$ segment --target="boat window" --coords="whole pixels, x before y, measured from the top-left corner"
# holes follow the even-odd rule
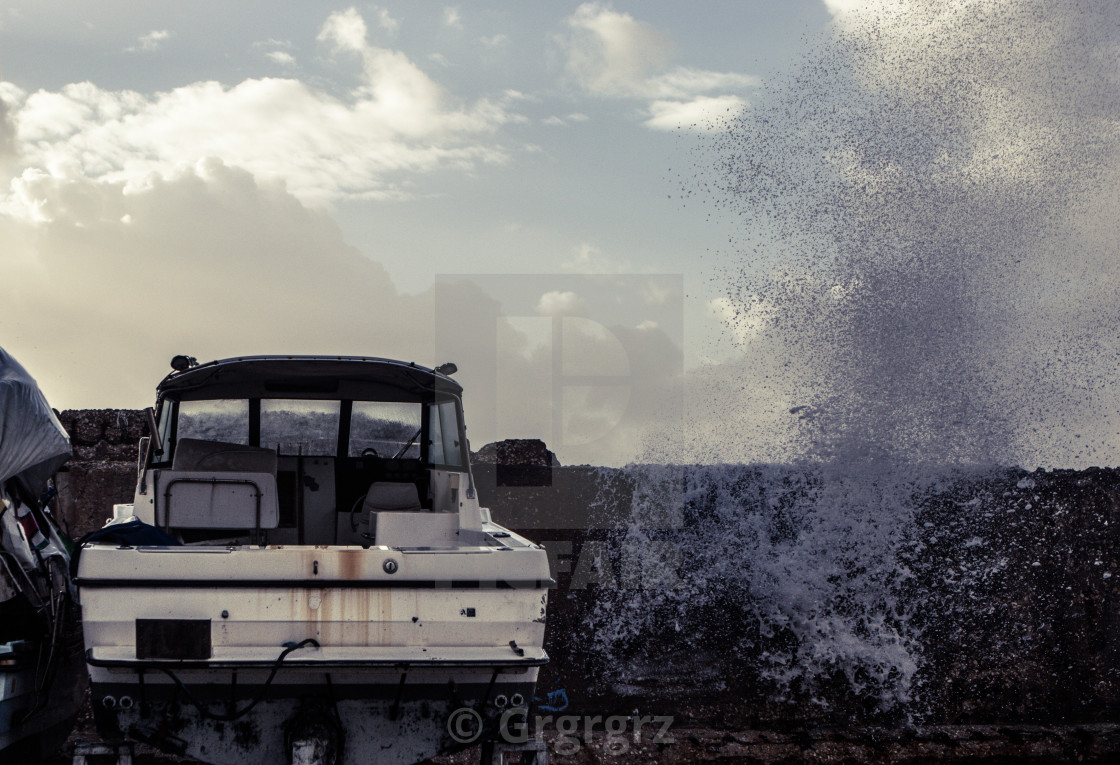
[[[339,401],[319,400],[262,399],[260,410],[260,446],[274,450],[281,455],[302,455],[333,456],[337,453],[339,411],[340,405]]]
[[[400,458],[418,458],[420,454],[420,438],[416,435],[421,426],[421,404],[415,403],[353,401],[348,454],[352,457],[360,456],[366,449],[372,449],[382,458],[392,458],[405,449]]]
[[[438,406],[434,404],[430,406],[430,425],[428,457],[430,463],[435,464],[444,464],[444,453],[442,431],[440,420],[438,413]]]
[[[460,430],[457,410],[454,401],[444,401],[430,405],[430,425],[429,462],[435,465],[462,466],[462,451],[460,441]]]
[[[248,445],[249,432],[249,402],[244,399],[219,399],[215,400],[184,401],[179,403],[177,439],[190,438]]]
[[[158,430],[159,440],[163,450],[160,453],[153,455],[153,462],[160,462],[170,453],[170,449],[173,433],[174,404],[169,400],[163,400],[158,419]]]

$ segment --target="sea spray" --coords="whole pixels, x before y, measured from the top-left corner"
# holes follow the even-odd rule
[[[774,391],[773,401],[811,407],[828,421],[822,431],[847,454],[855,445],[933,464],[1016,464],[1072,467],[1115,462],[1120,438],[1120,347],[1113,331],[1120,312],[1114,291],[1102,287],[1120,280],[1120,57],[1120,6],[1107,0],[1024,1],[1018,2],[908,0],[869,3],[840,15],[800,68],[769,81],[743,113],[730,116],[700,140],[698,182],[711,192],[706,198],[740,223],[734,247],[716,267],[746,363],[778,354],[785,362],[758,383]],[[727,400],[712,414],[749,421]],[[738,379],[727,381],[728,399],[736,395]]]
[[[819,464],[795,466],[632,466],[624,472],[635,483],[628,528],[614,538],[613,563],[622,572],[616,589],[602,591],[592,616],[597,652],[610,657],[606,669],[610,682],[638,686],[648,674],[701,676],[718,665],[716,687],[697,687],[698,692],[746,686],[769,695],[777,703],[816,704],[826,711],[837,695],[837,685],[871,714],[896,712],[910,700],[911,681],[916,670],[914,634],[909,625],[914,605],[897,595],[910,574],[896,562],[913,526],[910,507],[897,500],[928,490],[919,481],[899,480],[898,473],[884,474],[890,485]],[[703,656],[716,658],[706,668]]]
[[[730,725],[817,725],[1108,721],[1120,712],[1120,642],[1116,608],[1120,563],[1115,554],[1120,524],[1120,470],[1026,472],[1019,468],[959,467],[936,471],[850,470],[820,462],[795,465],[634,466],[601,472],[598,517],[627,518],[628,524],[602,541],[585,541],[579,565],[556,598],[578,598],[585,623],[572,625],[559,642],[576,646],[573,682],[581,686],[591,677],[603,697],[622,696],[628,706],[717,718]]]
[[[753,398],[784,409],[789,428],[769,435],[797,446],[801,455],[786,466],[629,467],[635,487],[627,532],[615,536],[611,562],[629,572],[665,571],[671,585],[652,578],[604,591],[590,620],[608,681],[631,688],[650,678],[719,667],[714,678],[694,679],[765,696],[771,703],[815,706],[851,717],[897,713],[912,719],[932,710],[1027,715],[1068,692],[1080,709],[1092,709],[1090,686],[1107,681],[1091,667],[1049,701],[1031,695],[1067,661],[1060,646],[1045,655],[1033,646],[1051,644],[1068,594],[1098,541],[1067,540],[1059,552],[1044,548],[1071,510],[1060,497],[1022,501],[1032,489],[995,464],[1082,465],[1115,457],[1118,436],[1117,337],[1120,309],[1109,285],[1120,281],[1118,179],[1120,175],[1120,6],[1104,1],[998,2],[872,2],[842,15],[802,68],[765,86],[745,112],[713,127],[700,151],[700,185],[742,222],[741,235],[719,271],[742,359],[724,364],[724,399],[692,420],[694,460],[712,463],[758,453],[758,413],[738,405],[748,379],[766,392]]]

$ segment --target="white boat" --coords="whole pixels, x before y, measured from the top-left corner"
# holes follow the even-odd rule
[[[71,455],[69,438],[32,377],[8,354],[0,348],[0,763],[35,763],[53,753],[67,739],[84,699],[87,678],[82,653],[82,642],[69,572],[69,546],[49,508],[51,477]]]
[[[494,523],[476,496],[453,364],[433,369],[380,358],[258,356],[199,363],[177,356],[171,373],[158,386],[150,440],[143,442],[134,504],[118,506],[100,539],[83,545],[77,569],[93,702],[100,735],[108,740],[135,739],[209,763],[311,763],[333,765],[418,761],[494,735],[500,716],[531,702],[539,667],[548,661],[543,645],[549,570],[545,549]]]

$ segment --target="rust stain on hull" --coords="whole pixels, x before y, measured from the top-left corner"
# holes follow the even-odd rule
[[[350,581],[362,578],[363,562],[363,558],[369,554],[363,550],[341,550],[336,553],[339,569],[339,574],[341,579]]]

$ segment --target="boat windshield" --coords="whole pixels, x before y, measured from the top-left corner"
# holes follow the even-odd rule
[[[212,400],[183,402],[179,409],[177,433],[178,438],[192,438],[204,440],[249,445],[249,402],[244,400],[218,399]]]
[[[419,457],[420,446],[418,436],[421,429],[421,410],[419,404],[387,402],[354,402],[350,423],[349,456],[356,457],[371,449],[381,457]]]
[[[341,456],[354,458],[370,455],[392,459],[419,459],[425,456],[427,464],[461,468],[465,465],[460,412],[457,401],[450,399],[427,402],[278,399],[215,399],[174,402],[165,400],[161,418],[161,429],[173,442],[186,438],[268,448],[280,456]],[[163,461],[172,458],[174,447],[164,450]]]

